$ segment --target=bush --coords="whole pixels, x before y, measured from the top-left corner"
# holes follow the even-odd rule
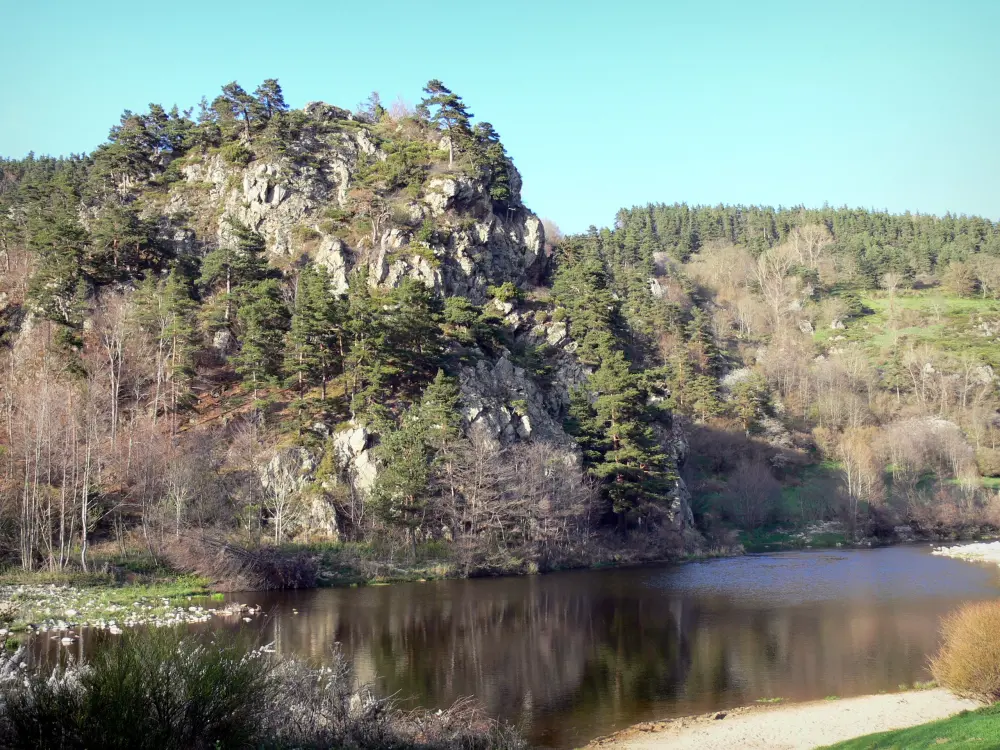
[[[0,747],[12,749],[67,750],[98,748],[149,750],[249,748],[264,750],[317,750],[321,748],[461,750],[522,749],[526,745],[515,729],[481,716],[469,702],[460,702],[447,711],[401,711],[393,701],[375,696],[365,686],[357,687],[350,666],[339,651],[333,653],[330,666],[315,668],[296,662],[281,662],[261,648],[253,649],[238,637],[218,637],[208,642],[191,637],[176,629],[129,630],[118,639],[97,644],[96,654],[88,664],[61,666],[48,673],[22,671],[22,654],[0,655]]]
[[[498,286],[489,286],[487,290],[488,294],[494,299],[503,303],[523,300],[525,293],[512,282],[508,281]]]
[[[193,535],[169,539],[161,553],[173,569],[194,574],[209,579],[215,589],[232,591],[298,588],[312,588],[316,586],[318,566],[314,558],[306,551],[263,547],[251,550],[204,535]]]
[[[976,451],[976,455],[975,459],[979,473],[983,476],[993,477],[1000,476],[1000,450],[983,447]]]
[[[275,663],[262,651],[252,651],[229,637],[205,645],[182,637],[180,630],[160,629],[149,631],[126,631],[115,644],[99,649],[87,665],[59,667],[50,676],[35,672],[19,685],[16,681],[4,685],[0,745],[6,748],[150,748],[234,748],[251,746],[261,733],[275,684]]]
[[[227,144],[221,148],[221,153],[225,161],[234,166],[246,167],[254,157],[253,152],[243,144],[239,142],[233,142]]]
[[[931,665],[932,672],[938,683],[959,695],[992,703],[1000,700],[1000,602],[983,602],[965,606],[945,619],[942,627],[943,645]]]

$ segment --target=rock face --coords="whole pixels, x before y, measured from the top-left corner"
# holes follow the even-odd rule
[[[313,485],[318,464],[317,455],[303,448],[293,447],[275,452],[270,459],[259,471],[259,478],[266,497],[286,496],[295,498],[294,504],[288,511],[286,519],[286,532],[290,538],[301,536],[336,540],[340,537],[335,509],[326,500],[322,493],[307,491]]]
[[[485,182],[460,174],[435,176],[424,185],[421,196],[406,204],[404,224],[394,221],[354,248],[333,233],[323,214],[330,208],[348,208],[352,181],[362,155],[386,159],[364,129],[312,136],[322,145],[313,151],[308,166],[288,159],[273,161],[254,161],[245,167],[229,165],[218,152],[182,166],[185,188],[171,191],[165,214],[178,218],[160,224],[160,240],[178,250],[192,250],[200,245],[191,230],[183,226],[183,218],[192,214],[214,215],[215,235],[201,238],[200,246],[207,248],[231,240],[229,219],[237,220],[264,236],[271,256],[294,258],[306,254],[329,270],[336,291],[346,290],[348,274],[357,266],[368,266],[372,283],[390,288],[406,277],[416,278],[443,294],[465,296],[478,303],[486,302],[488,286],[512,281],[520,285],[537,283],[545,272],[544,231],[540,220],[516,200],[510,209],[497,213]],[[317,124],[339,118],[342,110],[314,102],[304,110]],[[439,239],[429,244],[413,239],[414,231],[428,218],[441,230]]]
[[[334,440],[334,448],[336,452],[339,465],[347,472],[348,479],[356,489],[362,492],[370,491],[377,477],[378,470],[377,465],[371,451],[371,435],[365,427],[358,426],[336,433]]]
[[[462,370],[459,379],[463,416],[469,433],[498,448],[517,440],[540,440],[558,445],[574,455],[579,451],[575,443],[566,433],[557,419],[562,409],[562,399],[556,391],[543,392],[525,371],[504,356],[494,362],[484,360]]]

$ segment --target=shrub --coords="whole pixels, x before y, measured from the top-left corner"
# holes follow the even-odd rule
[[[119,638],[98,643],[88,664],[60,666],[49,672],[26,672],[19,667],[23,654],[0,655],[0,747],[12,749],[81,750],[85,748],[184,749],[259,748],[263,750],[317,750],[321,748],[461,750],[522,749],[526,744],[514,729],[481,716],[470,702],[460,702],[446,711],[401,711],[392,700],[379,698],[364,686],[358,687],[349,664],[340,651],[333,652],[330,666],[316,668],[294,661],[280,662],[263,648],[253,649],[239,637],[223,636],[208,641],[188,636],[178,629],[129,630]]]
[[[129,748],[142,749],[214,747],[233,748],[250,746],[261,734],[275,684],[275,663],[261,651],[253,651],[232,638],[219,637],[213,643],[203,644],[183,636],[179,629],[157,629],[149,631],[126,631],[115,644],[99,649],[86,665],[57,667],[52,674],[33,673],[22,683],[11,682],[4,685],[0,745],[9,748]]]
[[[968,605],[947,617],[942,626],[943,644],[937,656],[932,660],[931,669],[936,681],[956,694],[992,703],[1000,700],[1000,640],[997,636],[1000,631],[1000,602],[993,601]]]
[[[987,476],[991,477],[1000,476],[1000,450],[983,447],[976,451],[976,455],[975,459],[979,473],[983,476]]]
[[[207,535],[192,535],[171,539],[162,550],[163,555],[173,569],[199,575],[210,580],[216,589],[233,591],[315,587],[318,573],[317,563],[307,551],[270,548],[247,549],[215,539]]]
[[[253,152],[243,144],[239,142],[232,142],[222,147],[221,152],[223,159],[228,163],[234,166],[245,167],[254,157]]]
[[[519,301],[524,298],[524,292],[516,286],[513,282],[508,281],[498,286],[489,286],[487,290],[488,294],[494,299],[500,302],[506,302]]]

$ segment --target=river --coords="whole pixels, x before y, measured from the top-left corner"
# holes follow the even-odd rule
[[[265,614],[244,627],[259,628],[281,655],[322,659],[338,644],[353,659],[358,677],[414,706],[440,707],[473,695],[492,715],[523,723],[532,743],[544,747],[569,748],[639,721],[706,712],[776,698],[795,701],[890,691],[929,678],[927,659],[937,648],[940,618],[963,602],[1000,596],[1000,568],[932,556],[927,545],[877,549],[788,552],[639,568],[581,571],[517,578],[464,580],[238,595],[239,601],[262,606]]]

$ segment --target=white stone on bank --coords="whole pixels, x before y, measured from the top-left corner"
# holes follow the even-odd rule
[[[1000,566],[1000,541],[986,542],[974,543],[949,547],[940,547],[933,550],[933,554],[943,556],[972,561],[993,563]]]

